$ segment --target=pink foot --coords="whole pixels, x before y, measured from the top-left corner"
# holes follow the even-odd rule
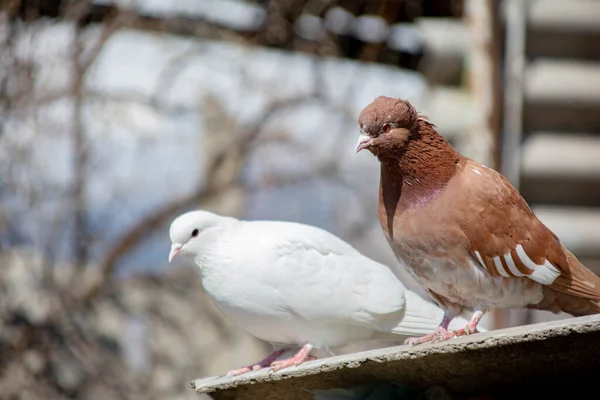
[[[271,365],[270,372],[276,372],[282,369],[287,368],[293,366],[297,366],[308,360],[313,360],[317,357],[309,355],[312,350],[312,346],[308,344],[302,347],[294,356],[284,360],[274,361]]]
[[[439,340],[441,338],[450,335],[449,339],[453,334],[442,327],[438,327],[435,332],[421,337],[415,337],[406,339],[404,343],[412,346],[430,342],[434,342]],[[446,340],[448,339],[443,339]]]
[[[269,366],[280,356],[289,349],[279,349],[275,350],[262,360],[255,364],[227,372],[227,376],[237,376],[252,371],[257,371],[261,369]]]
[[[436,343],[446,341],[454,337],[455,337],[456,331],[447,331],[447,330],[444,332],[440,332],[432,342],[432,343]]]
[[[410,338],[405,340],[405,344],[412,345],[417,345],[430,342],[432,343],[445,341],[455,337],[473,334],[474,333],[478,333],[477,326],[484,314],[481,309],[476,309],[466,327],[455,331],[448,331],[448,327],[454,315],[446,313],[439,327],[433,333],[420,337]]]
[[[434,341],[439,342],[444,341],[456,337],[464,336],[473,334],[478,333],[477,326],[483,316],[483,312],[478,310],[479,311],[475,311],[471,319],[465,328],[460,329],[452,332],[447,332],[447,334],[441,336]]]
[[[453,332],[453,335],[457,337],[462,336],[470,335],[472,334],[479,333],[479,332],[476,327],[473,327],[469,325],[468,325],[464,328],[460,329]]]

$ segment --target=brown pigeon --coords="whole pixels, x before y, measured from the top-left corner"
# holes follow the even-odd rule
[[[408,101],[380,96],[362,111],[359,118],[360,133],[356,151],[367,149],[378,158],[381,164],[379,203],[379,219],[386,237],[397,258],[405,264],[409,272],[445,311],[444,317],[436,331],[426,336],[406,340],[411,344],[445,340],[453,337],[477,332],[477,326],[484,313],[495,308],[529,308],[568,313],[575,316],[600,313],[600,278],[589,270],[561,244],[557,236],[537,218],[518,191],[501,174],[458,153],[437,131],[435,126],[419,114]],[[466,328],[451,332],[447,331],[449,322],[464,310],[473,310],[472,318]]]

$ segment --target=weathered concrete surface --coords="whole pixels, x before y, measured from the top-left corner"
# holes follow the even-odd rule
[[[315,389],[342,388],[377,382],[400,382],[421,387],[440,385],[452,391],[462,393],[480,393],[501,388],[540,385],[548,387],[547,382],[578,382],[588,376],[596,375],[600,367],[600,315],[594,315],[494,331],[454,339],[448,342],[414,347],[404,346],[391,347],[308,362],[298,367],[269,374],[265,370],[254,372],[234,378],[214,377],[192,381],[191,386],[198,393],[208,393],[215,399],[285,399],[296,400],[313,399],[310,391]]]

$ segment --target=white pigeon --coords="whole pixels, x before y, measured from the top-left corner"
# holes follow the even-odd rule
[[[244,221],[218,215],[205,211],[193,211],[181,215],[172,222],[169,233],[172,244],[169,256],[169,262],[179,254],[194,261],[199,268],[203,286],[219,310],[246,331],[258,338],[271,343],[275,349],[270,355],[253,365],[232,371],[227,375],[236,375],[270,366],[272,372],[316,358],[310,354],[313,349],[328,350],[357,341],[370,340],[403,340],[409,337],[424,335],[437,327],[444,311],[405,288],[389,268],[364,256],[350,245],[329,232],[316,227],[292,222],[272,221]],[[292,358],[276,361],[279,356],[296,346],[302,347]],[[462,327],[467,321],[458,317],[453,323]]]

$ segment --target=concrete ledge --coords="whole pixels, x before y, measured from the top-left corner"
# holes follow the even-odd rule
[[[595,381],[600,362],[600,315],[595,315],[500,330],[454,339],[448,342],[414,347],[400,346],[380,349],[308,362],[299,367],[270,374],[263,370],[234,378],[214,377],[192,381],[191,386],[198,393],[208,393],[215,399],[313,399],[311,391],[317,389],[344,388],[370,383],[398,382],[419,387],[439,385],[455,393],[473,394],[493,390],[505,390],[510,387],[538,385],[548,387],[548,383],[557,378],[562,383],[579,381],[588,376]]]

